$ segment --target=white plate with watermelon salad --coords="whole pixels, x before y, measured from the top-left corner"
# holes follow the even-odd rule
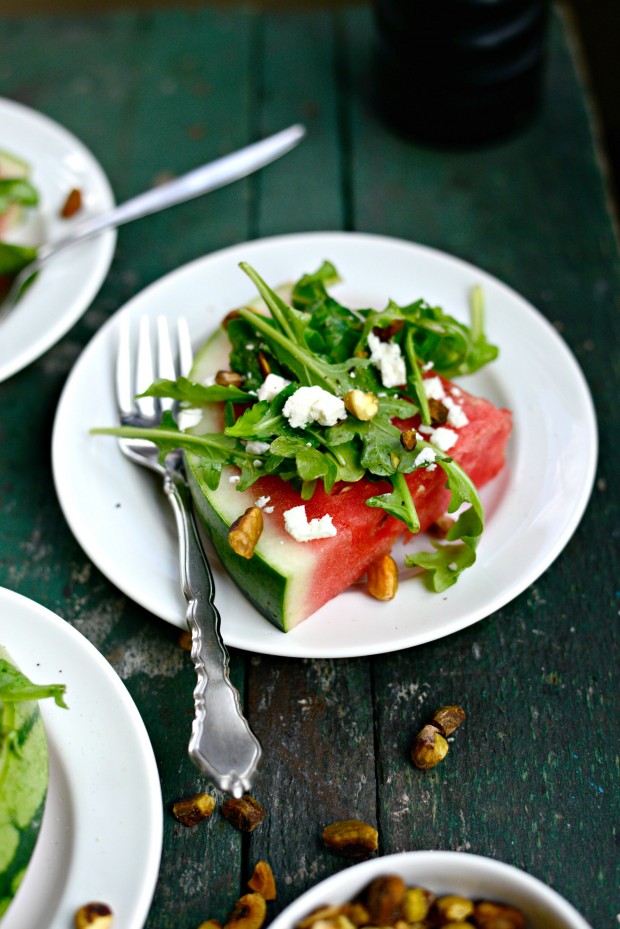
[[[0,98],[0,148],[30,166],[29,178],[39,193],[39,205],[26,211],[21,222],[13,226],[4,236],[5,240],[21,245],[36,246],[47,240],[59,238],[70,229],[71,219],[63,219],[60,214],[70,190],[79,189],[83,204],[75,219],[100,213],[114,206],[114,197],[108,180],[100,164],[81,141],[47,116],[11,100]],[[0,318],[0,381],[4,381],[38,358],[63,337],[89,306],[107,275],[115,249],[116,231],[108,230],[97,237],[79,244],[51,261],[41,272],[11,313]]]
[[[349,589],[287,634],[276,629],[247,602],[214,557],[213,563],[223,635],[227,645],[260,653],[296,657],[349,657],[391,652],[446,636],[492,614],[531,585],[562,551],[584,512],[592,488],[597,454],[596,421],[588,388],[576,361],[554,328],[518,294],[480,269],[441,252],[409,242],[371,235],[335,232],[275,237],[238,245],[186,265],[146,289],[115,314],[87,346],[70,375],[58,407],[53,438],[53,470],[58,497],[69,526],[91,560],[122,591],[158,617],[184,628],[184,604],[179,588],[176,535],[172,515],[157,483],[121,456],[113,437],[88,435],[91,427],[116,425],[113,372],[120,316],[186,316],[197,349],[230,309],[255,298],[253,285],[237,265],[246,260],[273,287],[317,269],[325,259],[333,262],[343,281],[330,291],[345,305],[384,307],[390,297],[402,305],[421,297],[468,323],[470,287],[481,284],[485,293],[487,337],[501,348],[498,360],[461,382],[466,389],[512,410],[514,423],[505,469],[482,492],[487,524],[478,551],[478,562],[461,576],[457,584],[441,594],[428,591],[419,577],[402,580],[396,598],[387,604],[371,599],[361,585]],[[405,548],[397,542],[396,559]]]
[[[94,901],[108,903],[123,929],[141,929],[147,918],[159,870],[163,824],[161,791],[155,758],[144,724],[124,684],[94,646],[69,624],[44,607],[15,592],[0,587],[0,639],[21,671],[36,684],[66,684],[65,699],[68,709],[57,707],[52,699],[39,701],[48,743],[50,775],[46,805],[38,841],[19,890],[2,919],[2,929],[22,929],[27,926],[61,929],[72,926],[78,907]]]

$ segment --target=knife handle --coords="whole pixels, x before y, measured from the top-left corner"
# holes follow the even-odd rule
[[[199,537],[188,486],[182,473],[174,470],[167,472],[164,482],[164,490],[173,508],[178,531],[182,589],[187,603],[186,619],[192,635],[192,655],[197,675],[197,683],[194,693],[195,715],[188,751],[191,759],[219,788],[237,797],[250,790],[256,776],[262,753],[261,747],[243,714],[238,692],[229,679],[229,657],[221,636],[220,627],[221,618],[214,601],[215,590],[212,573]]]
[[[305,136],[305,129],[302,125],[294,124],[283,130],[206,164],[166,183],[152,188],[100,214],[88,217],[76,224],[69,234],[61,239],[39,246],[37,259],[42,262],[58,251],[80,240],[89,238],[108,228],[119,226],[192,199],[241,179],[266,166],[292,149]]]

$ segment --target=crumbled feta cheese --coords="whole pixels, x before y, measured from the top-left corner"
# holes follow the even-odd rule
[[[303,428],[311,422],[316,422],[320,425],[327,426],[334,426],[338,421],[346,418],[346,410],[342,400],[319,386],[301,386],[287,400],[282,411],[293,428]]]
[[[248,343],[250,344],[246,344],[245,349],[249,351],[253,351],[255,349],[255,345],[252,343]]]
[[[265,506],[264,508],[263,506],[263,511],[268,514],[270,514],[274,512],[274,506]]]
[[[331,515],[327,514],[319,518],[314,518],[308,521],[306,513],[305,505],[300,505],[284,512],[285,530],[297,541],[302,542],[335,536],[338,531],[333,524]]]
[[[255,501],[255,505],[260,508],[262,508],[271,500],[270,496],[261,496]]]
[[[457,397],[461,396],[462,392],[458,387],[454,386],[453,386],[451,390],[452,395]]]
[[[214,385],[215,383],[215,377],[214,375],[210,375],[206,377],[205,377],[202,382],[205,387],[209,387]]]
[[[263,464],[262,460],[260,459],[254,459],[253,462],[253,466],[256,468],[261,468]]]
[[[418,430],[421,434],[426,435],[432,435],[432,434],[434,430],[432,426],[421,424],[418,428]]]
[[[436,454],[434,450],[429,448],[424,448],[417,456],[414,462],[414,467],[419,467],[426,464],[432,464],[436,459]]]
[[[431,359],[431,361],[429,361],[423,365],[422,366],[422,370],[426,372],[430,370],[434,367],[434,363]]]
[[[246,442],[245,446],[245,450],[250,454],[258,455],[263,454],[270,449],[270,444],[259,440],[251,440]]]
[[[380,369],[382,383],[386,387],[396,387],[406,383],[406,368],[399,344],[393,341],[383,342],[371,331],[368,336],[368,345],[371,351],[370,361]]]
[[[260,401],[266,400],[267,402],[271,402],[284,388],[288,386],[291,382],[278,375],[269,373],[257,392],[257,396]]]
[[[423,380],[425,392],[428,399],[443,400],[445,396],[445,390],[442,381],[437,375]]]
[[[430,440],[433,444],[442,451],[446,452],[454,446],[458,440],[458,435],[454,430],[444,427],[438,427],[433,433]]]
[[[230,476],[229,477],[228,479],[230,484],[237,484],[240,480],[240,475],[235,474]]]
[[[196,408],[180,408],[178,416],[178,426],[181,431],[185,431],[196,426],[201,422],[203,415],[203,410]]]
[[[469,421],[461,405],[458,404],[452,397],[447,395],[443,401],[444,405],[448,410],[448,416],[446,421],[448,425],[454,428],[460,428],[468,424]]]

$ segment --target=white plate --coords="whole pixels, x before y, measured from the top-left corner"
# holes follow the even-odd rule
[[[568,902],[548,886],[524,871],[487,857],[451,851],[415,851],[376,858],[345,869],[321,882],[302,895],[280,913],[271,925],[271,929],[293,929],[299,921],[319,907],[328,904],[339,904],[352,900],[373,879],[390,874],[400,875],[407,884],[425,887],[437,894],[457,893],[472,899],[489,899],[522,909],[530,929],[590,929],[589,925]]]
[[[16,593],[0,587],[0,639],[24,674],[37,683],[66,683],[67,710],[57,707],[52,699],[39,702],[49,744],[50,780],[45,810],[38,842],[21,886],[2,921],[2,929],[22,929],[27,926],[63,929],[74,924],[75,910],[92,900],[106,902],[116,914],[116,922],[125,929],[141,929],[146,920],[159,870],[163,823],[161,792],[156,764],[149,738],[136,707],[121,680],[97,650],[70,625],[45,608]]]
[[[76,363],[60,400],[53,434],[53,470],[58,496],[68,524],[90,558],[118,587],[157,616],[184,627],[184,607],[179,589],[174,523],[161,493],[151,477],[122,457],[113,438],[88,436],[90,427],[115,424],[113,369],[119,316],[186,315],[197,347],[229,309],[253,298],[253,287],[237,263],[247,259],[272,286],[316,268],[325,257],[334,261],[344,281],[334,291],[345,303],[383,305],[390,296],[401,303],[421,296],[468,320],[468,292],[473,283],[484,285],[489,337],[501,346],[500,359],[466,381],[468,388],[513,411],[514,427],[505,470],[483,493],[488,519],[476,565],[443,595],[427,592],[420,579],[403,581],[396,598],[387,604],[374,601],[360,589],[350,589],[288,634],[282,634],[249,605],[219,565],[214,563],[217,597],[226,644],[262,653],[306,657],[343,657],[389,652],[444,636],[491,614],[529,586],[556,558],[577,526],[591,491],[596,459],[597,435],[592,403],[580,369],[556,331],[520,296],[481,270],[442,253],[407,242],[363,234],[313,233],[279,237],[238,245],[192,263],[168,275],[135,297],[98,332]]]
[[[68,131],[44,115],[7,99],[0,99],[0,147],[31,164],[31,178],[40,195],[40,205],[29,213],[24,224],[7,235],[7,240],[30,245],[61,237],[69,231],[72,221],[60,219],[59,213],[71,188],[78,188],[82,193],[83,205],[75,220],[103,212],[114,205],[114,198],[108,181],[100,165],[83,144]],[[67,332],[85,311],[99,290],[111,264],[116,241],[116,232],[109,230],[94,238],[79,244],[60,254],[46,265],[12,312],[0,320],[0,381],[5,380],[43,354]]]

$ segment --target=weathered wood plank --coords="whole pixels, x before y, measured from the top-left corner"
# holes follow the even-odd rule
[[[360,819],[376,826],[376,789],[373,727],[370,714],[371,698],[368,661],[275,659],[263,656],[252,659],[247,688],[250,716],[265,750],[265,760],[254,793],[268,811],[268,820],[252,834],[247,864],[249,873],[260,858],[270,862],[277,882],[279,899],[269,908],[271,917],[307,888],[346,865],[345,860],[326,850],[321,837],[323,828],[332,822],[344,819]]]
[[[275,131],[290,123],[301,122],[307,127],[307,136],[295,151],[286,156],[286,161],[263,172],[258,179],[259,201],[256,232],[261,236],[319,230],[342,229],[345,223],[342,189],[346,165],[341,137],[342,127],[337,84],[338,50],[335,40],[333,16],[324,11],[320,13],[265,14],[260,48],[263,73],[260,97],[260,127],[262,132]]]
[[[351,133],[355,163],[352,210],[357,228],[399,236],[439,247],[492,271],[532,300],[560,328],[584,367],[600,410],[605,409],[600,482],[579,531],[554,565],[532,588],[493,617],[444,641],[373,661],[379,756],[383,769],[380,792],[380,823],[386,849],[448,847],[488,854],[516,864],[546,880],[577,905],[594,926],[608,924],[614,916],[613,892],[615,869],[603,848],[611,848],[616,760],[606,710],[617,688],[607,646],[618,653],[613,539],[618,536],[606,482],[617,413],[610,409],[609,371],[617,366],[617,254],[581,95],[559,21],[553,27],[545,106],[537,122],[519,137],[476,151],[447,151],[416,145],[385,132],[368,102],[369,49],[365,12],[346,13],[354,101]],[[440,703],[462,702],[470,715],[441,766],[429,773],[417,772],[407,755],[415,733]],[[597,638],[595,617],[604,617],[605,632]],[[612,549],[596,544],[600,534],[612,542]]]
[[[211,9],[206,15],[177,11],[145,18],[135,39],[141,49],[140,64],[132,78],[139,84],[133,95],[132,121],[127,140],[127,160],[123,188],[127,193],[141,191],[167,175],[178,175],[253,141],[252,84],[254,18],[249,15],[235,17]],[[244,180],[120,230],[119,248],[134,276],[136,289],[188,261],[248,237],[253,180]]]
[[[211,912],[225,913],[237,894],[242,838],[216,814],[198,829],[186,829],[170,814],[173,801],[210,786],[186,757],[193,710],[194,672],[188,655],[177,646],[178,633],[126,600],[89,562],[63,522],[53,490],[48,451],[54,414],[62,382],[84,344],[113,310],[149,282],[169,270],[204,253],[248,237],[249,185],[242,183],[213,194],[208,200],[190,203],[120,231],[117,253],[110,275],[95,302],[72,332],[40,360],[1,386],[4,409],[0,429],[7,448],[2,467],[0,582],[45,604],[67,618],[106,655],[126,683],[141,712],[154,745],[162,780],[165,840],[160,877],[148,925],[162,928],[199,924]],[[234,20],[215,11],[197,19],[191,14],[173,13],[155,17],[120,14],[109,18],[48,18],[28,23],[0,24],[8,40],[0,92],[49,114],[88,144],[106,170],[119,201],[150,186],[164,172],[178,174],[250,141],[252,17],[239,15]],[[232,655],[231,670],[234,684],[243,692],[243,655]],[[26,54],[33,46],[42,50],[40,55]],[[231,68],[240,79],[230,81]]]
[[[368,8],[342,12],[258,14],[218,10],[1,20],[0,92],[48,113],[77,134],[100,159],[120,200],[151,184],[161,172],[178,172],[299,119],[308,125],[308,139],[295,151],[251,180],[120,231],[117,257],[102,290],[80,323],[48,355],[0,386],[0,581],[61,613],[100,648],[126,682],[145,720],[161,770],[165,823],[163,867],[146,929],[191,927],[210,917],[225,919],[259,857],[271,861],[280,887],[270,918],[307,886],[348,864],[323,849],[319,833],[327,821],[353,815],[379,825],[382,853],[409,848],[458,848],[502,858],[537,874],[573,901],[595,928],[612,924],[618,873],[613,822],[617,807],[617,719],[617,497],[614,493],[618,355],[618,259],[584,105],[561,23],[554,22],[545,106],[538,121],[519,137],[479,151],[448,152],[412,144],[387,133],[370,106],[372,32]],[[186,758],[194,676],[189,657],[177,645],[177,632],[129,602],[91,565],[64,523],[53,489],[48,450],[55,407],[64,380],[79,351],[110,313],[151,279],[205,252],[248,238],[301,230],[344,228],[389,234],[433,245],[477,263],[521,291],[561,329],[589,379],[602,426],[599,482],[583,522],[566,550],[532,588],[494,616],[458,634],[423,647],[372,659],[305,661],[232,653],[233,677],[267,752],[256,793],[269,817],[250,837],[242,837],[217,813],[195,830],[179,826],[169,812],[175,799],[209,786]],[[469,712],[442,765],[426,775],[413,768],[408,753],[413,736],[437,704],[455,701]]]

